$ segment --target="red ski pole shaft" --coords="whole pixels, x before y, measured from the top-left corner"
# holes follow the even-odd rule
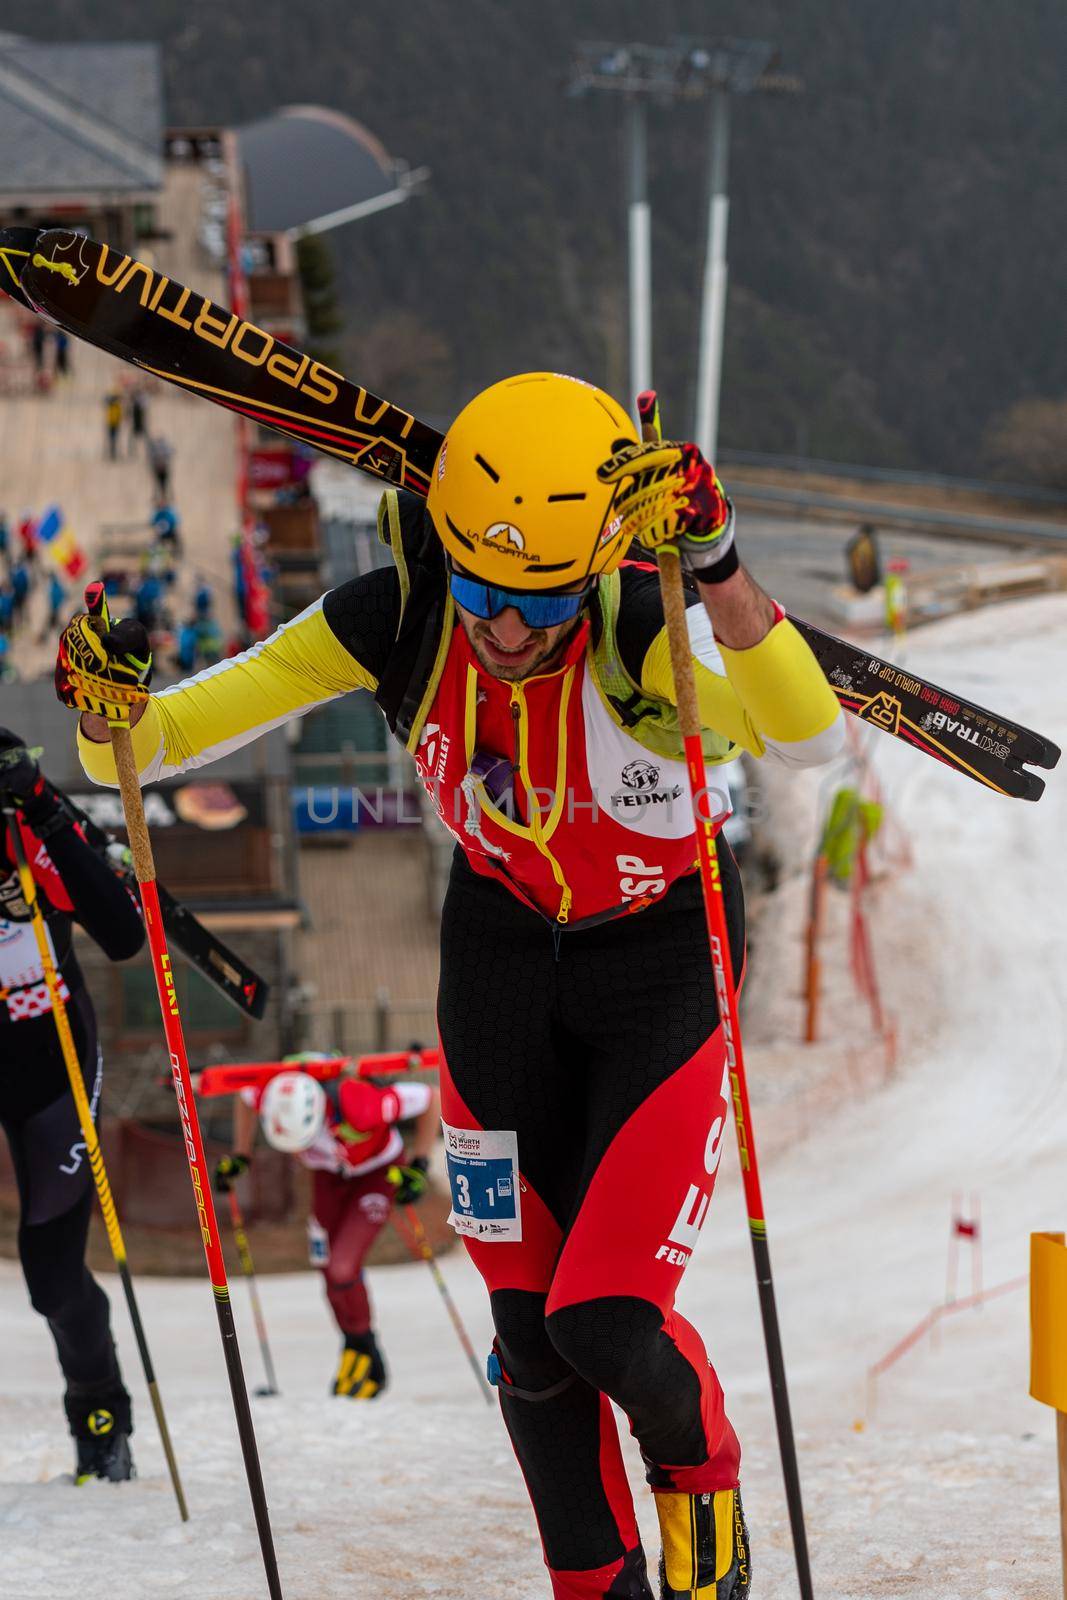
[[[282,1591],[251,1413],[243,1372],[220,1237],[168,950],[162,922],[152,849],[147,827],[129,725],[111,725],[110,731],[128,837],[139,888],[180,1119],[203,1245],[215,1302],[228,1377],[270,1600],[282,1600]]]
[[[735,1126],[770,1375],[774,1408],[801,1598],[812,1600],[813,1593],[795,1442],[771,1266],[745,1066],[735,984],[713,820],[708,815],[710,807],[679,557],[674,549],[660,551],[658,563],[688,775],[693,798],[697,846],[720,1025],[723,1031],[733,1097]]]
[[[717,830],[710,809],[699,712],[679,552],[668,544],[657,551],[661,595],[670,651],[677,708],[693,802],[696,843],[718,1010],[731,1081],[735,1125],[780,1452],[801,1600],[814,1600],[797,1458],[771,1265],[742,1044],[735,983],[716,841]],[[645,439],[659,438],[658,410],[653,392],[637,399]]]

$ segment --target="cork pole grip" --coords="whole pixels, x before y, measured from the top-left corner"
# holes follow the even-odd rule
[[[151,844],[144,812],[139,779],[129,727],[112,727],[110,731],[129,843],[137,879],[140,884],[154,882],[156,875]]]
[[[666,547],[657,551],[661,594],[670,651],[680,729],[684,739],[700,737],[701,728],[690,641],[686,621],[686,608],[680,561],[677,549]]]

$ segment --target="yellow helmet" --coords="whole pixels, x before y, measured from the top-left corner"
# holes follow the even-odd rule
[[[619,519],[612,516],[616,487],[599,483],[595,469],[625,443],[637,441],[633,421],[615,400],[589,383],[560,374],[540,372],[520,375],[498,382],[474,398],[460,413],[447,433],[433,469],[427,503],[435,526],[448,554],[464,569],[487,584],[519,590],[559,589],[616,568],[628,541]]]

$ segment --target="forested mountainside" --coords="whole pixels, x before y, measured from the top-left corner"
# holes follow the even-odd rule
[[[417,200],[334,234],[347,319],[345,360],[366,384],[443,419],[481,385],[512,370],[544,366],[577,372],[625,395],[625,272],[621,108],[605,96],[571,99],[565,91],[573,42],[584,37],[661,42],[675,34],[742,34],[779,43],[783,69],[803,77],[806,94],[735,102],[731,167],[730,278],[722,431],[724,445],[983,473],[997,422],[1019,400],[1067,396],[1067,339],[1060,304],[1066,264],[1067,10],[1059,0],[715,0],[404,0],[393,6],[331,0],[46,0],[34,8],[0,3],[0,28],[48,39],[157,39],[164,45],[170,122],[242,121],[285,103],[319,103],[352,113],[409,163],[432,167],[432,182]],[[657,381],[672,432],[691,426],[704,217],[705,130],[700,108],[654,109],[651,119]]]

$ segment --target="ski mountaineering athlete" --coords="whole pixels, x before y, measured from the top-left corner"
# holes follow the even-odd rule
[[[312,1172],[312,1211],[308,1223],[310,1264],[322,1270],[328,1302],[344,1339],[332,1393],[357,1400],[373,1399],[387,1387],[387,1372],[373,1327],[370,1301],[362,1270],[368,1253],[396,1204],[413,1204],[425,1194],[432,1146],[439,1123],[439,1096],[428,1083],[400,1082],[386,1087],[360,1079],[319,1081],[299,1069],[300,1057],[293,1057],[294,1070],[274,1076],[262,1087],[241,1090],[234,1104],[234,1150],[215,1165],[215,1187],[226,1193],[251,1165],[257,1120],[270,1146],[296,1156]],[[406,1155],[397,1122],[416,1118],[411,1155]]]
[[[662,1531],[661,1597],[739,1600],[749,1593],[748,1542],[738,1493],[739,1447],[700,1336],[673,1308],[677,1289],[706,1211],[730,1116],[728,1069],[713,987],[689,793],[656,571],[646,562],[622,562],[633,535],[649,533],[625,498],[643,474],[633,423],[616,401],[582,381],[539,372],[496,383],[460,412],[436,457],[428,503],[387,490],[379,523],[395,564],[340,585],[260,645],[137,706],[132,742],[143,783],[196,767],[321,703],[360,687],[372,691],[457,844],[443,915],[438,1014],[444,1130],[455,1223],[489,1291],[496,1334],[491,1362],[504,1418],[534,1505],[555,1600],[652,1599],[611,1403],[622,1409],[641,1448]],[[708,805],[724,819],[730,805],[724,765],[742,751],[799,768],[832,758],[843,740],[840,708],[808,646],[738,562],[732,510],[712,469],[692,445],[657,446],[671,532],[690,574],[687,618],[710,775]],[[81,613],[63,634],[57,671],[59,696],[76,705],[68,671],[97,675],[100,699],[146,681],[146,642],[133,626]],[[89,711],[79,729],[83,766],[96,782],[116,783],[105,718]],[[743,906],[738,872],[720,832],[718,854],[736,972],[744,960]]]
[[[0,874],[0,1116],[13,1161],[20,1199],[18,1250],[32,1305],[48,1322],[66,1384],[65,1411],[76,1446],[76,1483],[95,1477],[119,1482],[134,1475],[128,1440],[133,1431],[130,1398],[122,1380],[110,1326],[109,1302],[84,1261],[95,1191],[28,906],[23,898],[5,817]],[[102,1062],[94,1013],[71,942],[76,920],[113,961],[130,958],[142,947],[145,933],[135,901],[98,852],[85,841],[20,736],[0,728],[0,804],[15,811],[39,897],[93,1115],[97,1115],[102,1082]]]

